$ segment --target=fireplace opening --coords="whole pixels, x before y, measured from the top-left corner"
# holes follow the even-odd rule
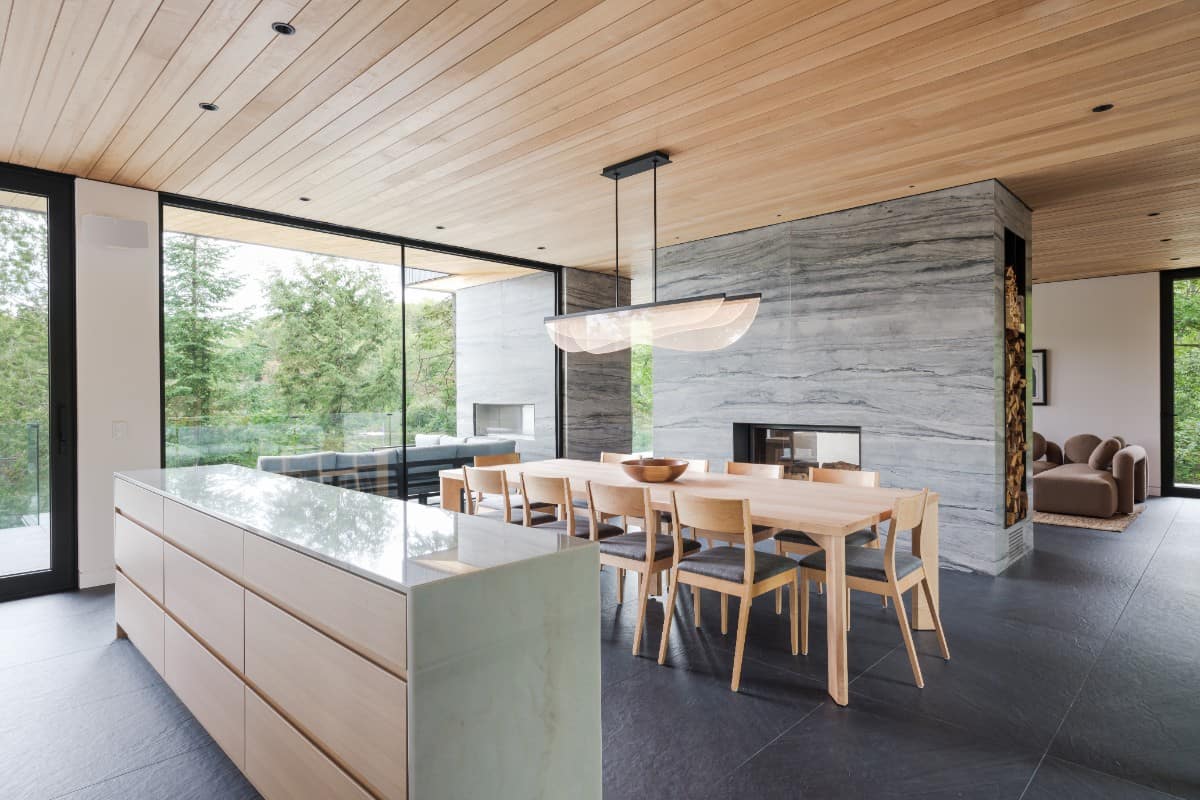
[[[533,404],[495,404],[475,403],[473,408],[474,426],[474,436],[489,436],[518,439],[533,439],[535,435],[535,416]]]
[[[733,423],[733,453],[734,461],[784,465],[786,478],[807,480],[809,467],[817,467],[856,470],[861,469],[861,428],[848,426],[785,424]]]

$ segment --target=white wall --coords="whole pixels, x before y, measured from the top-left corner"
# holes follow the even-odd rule
[[[112,472],[122,469],[156,467],[160,465],[160,407],[158,194],[79,178],[75,183],[76,205],[78,508],[78,560],[80,587],[112,583],[114,568],[112,525]],[[99,243],[84,231],[83,216],[96,215],[146,223],[146,247],[116,247]]]
[[[1143,274],[1038,284],[1033,287],[1032,348],[1047,349],[1049,405],[1033,407],[1033,429],[1061,445],[1070,435],[1090,432],[1098,436],[1121,435],[1130,443],[1142,445],[1148,453],[1150,493],[1159,494],[1160,483],[1159,274]]]

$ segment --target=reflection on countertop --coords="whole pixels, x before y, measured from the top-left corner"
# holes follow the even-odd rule
[[[292,548],[386,586],[403,591],[428,583],[547,555],[567,548],[592,546],[587,541],[405,501],[340,488],[233,465],[122,471],[116,476],[166,496],[186,506]]]

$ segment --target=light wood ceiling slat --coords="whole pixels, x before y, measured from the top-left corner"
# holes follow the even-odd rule
[[[599,167],[651,149],[666,148],[676,162],[660,178],[660,243],[686,241],[992,177],[1001,179],[1035,209],[1035,281],[1200,265],[1200,5],[1190,0],[404,0],[0,0],[0,160],[417,237],[604,270],[611,269],[611,185],[597,177]],[[649,261],[648,179],[622,183],[622,260],[638,271]],[[279,38],[268,26],[274,20],[294,22],[297,35]],[[1117,104],[1107,115],[1088,111],[1103,101]],[[201,100],[217,102],[219,112],[200,113]]]

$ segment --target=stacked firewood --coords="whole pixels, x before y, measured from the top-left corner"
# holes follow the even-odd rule
[[[1028,498],[1026,490],[1026,349],[1024,297],[1020,291],[1014,270],[1010,264],[1005,271],[1005,449],[1006,457],[1005,494],[1005,526],[1012,526],[1026,517],[1028,508]]]

